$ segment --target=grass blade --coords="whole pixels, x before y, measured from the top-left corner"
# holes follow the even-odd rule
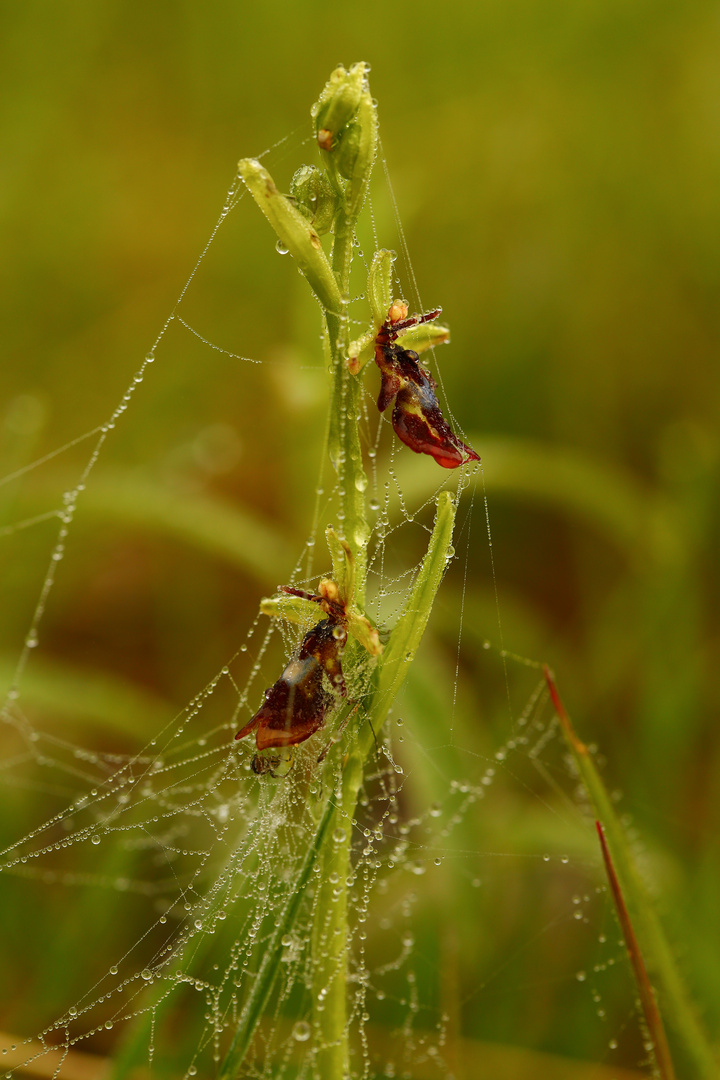
[[[661,1080],[675,1080],[675,1073],[671,1058],[664,1027],[642,955],[612,860],[602,824],[596,820],[596,825],[608,878],[631,964],[633,969],[646,1024],[653,1043],[653,1051]]]
[[[609,795],[587,747],[578,737],[558,692],[550,669],[545,665],[544,672],[554,707],[567,742],[573,755],[580,777],[595,808],[595,817],[601,821],[613,852],[613,866],[649,967],[660,988],[665,1013],[688,1060],[693,1063],[694,1075],[705,1080],[716,1080],[718,1073],[718,1061],[706,1034],[700,1023],[671,948],[637,868],[628,842]]]

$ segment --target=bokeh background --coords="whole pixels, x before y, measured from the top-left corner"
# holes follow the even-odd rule
[[[335,64],[369,61],[384,152],[423,304],[441,304],[454,339],[438,358],[454,413],[483,458],[505,645],[520,655],[551,662],[582,736],[600,745],[609,785],[621,793],[659,887],[660,907],[710,1028],[720,1020],[718,645],[718,346],[720,342],[720,16],[712,3],[501,0],[376,3],[113,2],[58,4],[29,0],[4,7],[0,35],[1,282],[0,473],[7,475],[105,422],[158,334],[217,218],[237,160],[281,143],[267,159],[282,185],[311,154],[309,108]],[[180,314],[211,342],[262,365],[227,357],[173,324],[88,486],[25,685],[34,721],[85,744],[131,751],[153,723],[183,706],[234,649],[261,596],[282,580],[309,533],[324,419],[324,388],[317,311],[303,283],[276,254],[266,225],[246,200],[225,223]],[[508,984],[493,1019],[467,1005],[459,1023],[465,1035],[593,1059],[608,1041],[586,1000],[580,1008],[567,985],[556,994],[547,971],[537,998]],[[7,684],[32,615],[54,536],[52,523],[0,535],[3,582],[0,676]],[[488,723],[487,745],[506,736],[501,666],[489,685],[476,653],[499,633],[486,548],[476,539],[467,582],[464,669],[474,688],[464,706]],[[52,921],[38,897],[36,954],[6,945],[4,982],[17,987],[14,1023],[34,1031],[31,1017],[52,994],[47,951],[64,955],[53,934],[72,923],[78,892],[58,892]],[[1,488],[3,525],[45,513],[77,479],[91,444],[84,442]],[[33,826],[39,795],[7,783],[0,832],[7,843]],[[374,201],[380,244],[401,249],[380,167]],[[435,656],[455,656],[458,611],[437,615]],[[499,874],[482,918],[500,920],[505,904]],[[9,891],[4,924],[27,913],[27,895]],[[519,833],[494,838],[508,852],[530,842],[511,813]],[[459,984],[473,984],[456,941]],[[545,822],[534,845],[560,845]],[[462,573],[447,586],[460,595]]]

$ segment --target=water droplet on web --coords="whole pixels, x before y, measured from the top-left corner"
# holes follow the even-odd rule
[[[305,1042],[311,1037],[311,1029],[310,1024],[306,1021],[299,1021],[293,1026],[292,1034],[294,1039],[299,1042]]]
[[[583,970],[576,972],[576,979],[581,982],[585,981],[587,977],[586,972]]]
[[[99,845],[101,841],[101,839],[100,835],[96,834],[91,837],[91,841],[93,845]]]
[[[116,975],[118,972],[118,966],[116,965],[112,965],[109,969],[109,973],[112,975]]]
[[[371,499],[369,502],[369,509],[374,512],[377,512],[380,508],[380,502],[376,499]]]
[[[289,253],[289,249],[279,238],[275,245],[277,253],[283,255]]]
[[[281,940],[281,943],[284,948],[287,948],[292,945],[293,941],[291,934],[284,934]]]
[[[31,630],[25,639],[25,643],[26,647],[31,649],[37,647],[38,643],[38,638],[36,630]]]
[[[151,970],[146,968],[141,971],[141,978],[146,981],[152,981],[153,977]]]
[[[340,828],[336,828],[333,833],[332,836],[334,843],[339,844],[344,842],[346,838],[346,833],[344,829]]]
[[[306,545],[308,548],[312,548],[315,544],[315,539],[313,536],[309,536],[306,541]]]
[[[113,1022],[110,1020],[106,1020],[104,1025],[105,1029],[110,1030],[113,1028]]]

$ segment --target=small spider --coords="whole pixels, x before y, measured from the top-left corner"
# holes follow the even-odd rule
[[[281,588],[283,595],[296,597],[317,604],[326,616],[306,633],[297,652],[291,659],[277,681],[265,691],[264,700],[257,712],[237,734],[235,739],[241,739],[255,731],[257,753],[251,766],[256,773],[270,772],[278,776],[279,757],[271,755],[261,756],[263,751],[292,747],[303,742],[321,728],[337,697],[347,698],[347,691],[341,660],[349,632],[359,640],[371,655],[378,655],[383,650],[377,631],[365,616],[356,611],[342,596],[337,583],[331,579],[322,579],[316,595],[290,586]],[[352,569],[352,557],[345,541],[339,541],[348,565]]]
[[[442,467],[455,468],[466,462],[480,460],[478,454],[455,435],[443,416],[435,393],[436,384],[430,373],[419,365],[417,353],[396,343],[397,335],[411,327],[435,320],[440,315],[440,308],[423,315],[409,316],[406,303],[396,301],[391,306],[386,319],[375,338],[375,359],[382,376],[378,407],[382,413],[395,398],[391,424],[399,438],[416,453],[429,454]]]

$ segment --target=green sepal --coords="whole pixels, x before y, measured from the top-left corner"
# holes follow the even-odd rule
[[[402,333],[397,340],[403,349],[411,349],[419,353],[423,352],[438,345],[448,342],[450,338],[450,331],[448,327],[434,323],[427,323],[412,327]]]
[[[330,183],[326,175],[315,166],[306,165],[298,169],[291,180],[290,195],[298,209],[310,223],[319,235],[323,235],[331,231],[339,203],[339,196]]]
[[[268,171],[256,159],[242,159],[238,166],[239,174],[258,205],[267,218],[279,239],[296,261],[321,304],[330,312],[338,313],[343,309],[337,281],[323,249],[317,232],[290,199],[280,193]]]
[[[301,597],[281,593],[277,596],[264,598],[260,601],[260,609],[261,613],[271,617],[280,617],[293,624],[302,624],[317,620],[320,613],[318,605]]]

